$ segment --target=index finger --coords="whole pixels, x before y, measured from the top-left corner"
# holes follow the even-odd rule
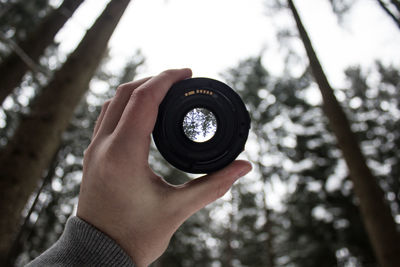
[[[118,125],[116,131],[121,134],[133,137],[134,135],[136,140],[144,140],[141,138],[147,138],[153,130],[156,120],[158,112],[158,107],[165,96],[169,88],[175,83],[181,80],[191,77],[192,73],[190,69],[175,69],[165,71],[147,81],[135,90],[132,94],[125,108]]]

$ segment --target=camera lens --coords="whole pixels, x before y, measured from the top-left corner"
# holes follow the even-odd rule
[[[250,126],[250,118],[244,104],[237,93],[226,84],[212,79],[204,78],[193,78],[178,82],[172,86],[160,105],[157,119],[153,133],[153,139],[160,153],[170,164],[183,171],[193,173],[209,173],[221,169],[233,161],[244,149]]]

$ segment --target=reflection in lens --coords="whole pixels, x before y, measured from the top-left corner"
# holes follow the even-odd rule
[[[212,112],[207,109],[203,108],[194,108],[187,113],[184,118],[182,127],[185,134],[192,141],[200,143],[205,142],[211,139],[215,135],[217,128],[217,122],[215,116]]]

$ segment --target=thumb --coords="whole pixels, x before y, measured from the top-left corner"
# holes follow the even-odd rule
[[[252,169],[251,165],[248,161],[238,160],[232,163],[223,169],[214,173],[203,176],[184,184],[179,190],[178,199],[180,199],[179,203],[181,203],[181,211],[184,212],[186,218],[188,217],[208,204],[223,196],[230,188],[235,181],[246,174]]]

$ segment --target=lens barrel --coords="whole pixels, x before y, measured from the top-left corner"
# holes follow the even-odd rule
[[[237,93],[227,85],[219,81],[207,78],[190,78],[192,79],[183,80],[173,85],[170,89],[160,105],[157,119],[153,133],[153,138],[158,150],[161,154],[170,164],[183,171],[191,173],[208,173],[216,171],[224,167],[230,163],[243,151],[248,135],[250,127],[250,117],[243,102]],[[183,128],[183,124],[185,116],[194,109],[205,109],[211,111],[214,116],[216,121],[216,130],[214,135],[208,140],[204,142],[196,142],[187,137]]]

